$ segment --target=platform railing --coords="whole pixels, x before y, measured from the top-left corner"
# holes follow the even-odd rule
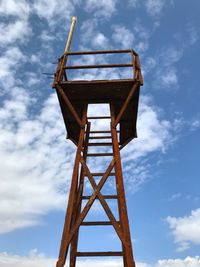
[[[58,60],[58,66],[56,72],[54,76],[54,82],[53,86],[54,88],[56,84],[68,81],[67,77],[66,70],[89,69],[110,68],[132,68],[133,70],[133,81],[139,81],[141,86],[142,84],[143,86],[143,80],[140,65],[139,55],[132,49],[129,49],[125,50],[107,50],[89,51],[67,52]],[[100,64],[80,65],[67,65],[67,60],[69,56],[78,56],[89,55],[110,54],[123,54],[121,53],[131,54],[131,59],[132,57],[131,63],[123,64],[122,63],[118,64]]]

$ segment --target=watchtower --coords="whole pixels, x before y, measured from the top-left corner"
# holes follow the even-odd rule
[[[137,137],[136,126],[140,86],[144,84],[140,68],[139,56],[133,49],[121,50],[116,50],[69,52],[69,48],[60,59],[59,58],[54,80],[53,86],[56,90],[64,121],[67,132],[67,138],[71,140],[77,147],[73,171],[66,215],[61,243],[59,257],[56,267],[64,267],[69,251],[69,267],[75,267],[77,257],[105,257],[110,256],[123,257],[123,265],[126,267],[135,267],[130,234],[126,203],[122,170],[120,155],[120,150],[134,138]],[[121,244],[121,251],[100,251],[96,252],[92,251],[88,252],[78,251],[79,231],[82,226],[94,227],[103,226],[113,226]],[[67,70],[110,68],[112,70],[115,68],[132,68],[134,76],[130,79],[83,80],[69,80]],[[127,53],[130,57],[130,63],[126,64],[114,64],[68,65],[67,60],[71,57],[77,57],[91,55],[112,55],[115,54],[121,55]],[[99,200],[109,220],[87,221],[87,214],[96,200]],[[87,114],[88,104],[107,103],[110,108],[110,112],[109,116],[97,116],[89,117]],[[99,172],[91,171],[87,163],[90,158],[105,157],[109,162],[105,167],[105,171]],[[101,129],[92,130],[92,126],[93,120],[101,120],[103,119],[110,120],[110,130]],[[106,186],[107,179],[111,176],[114,181],[116,192],[112,194],[106,194],[102,193],[102,188]],[[118,219],[114,214],[107,201],[113,199],[118,207]],[[89,195],[84,195],[84,188],[87,178],[93,189],[93,193]],[[111,152],[99,152],[99,147],[110,147]],[[89,152],[90,147],[97,148],[96,152]],[[85,205],[82,204],[86,201]]]

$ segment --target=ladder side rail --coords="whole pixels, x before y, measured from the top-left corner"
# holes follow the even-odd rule
[[[123,180],[122,169],[120,155],[118,139],[115,123],[115,118],[114,107],[111,103],[110,105],[111,113],[111,127],[113,146],[113,150],[115,161],[116,185],[117,189],[119,213],[121,227],[126,241],[125,245],[123,244],[122,243],[124,266],[127,267],[135,267],[135,264],[132,249],[131,239],[129,226],[127,210],[125,195],[124,185]]]
[[[77,199],[74,204],[75,215],[72,221],[73,226],[80,215],[82,203],[82,198],[84,186],[84,180],[85,174],[82,165],[81,166],[80,179],[79,186],[77,194]],[[79,228],[78,229],[71,242],[70,253],[70,258],[69,265],[70,267],[74,267],[76,266],[77,250],[78,246]],[[87,160],[88,145],[89,139],[89,135],[91,124],[89,121],[87,124],[87,128],[85,138],[83,150],[83,157],[86,162]]]
[[[74,210],[73,211],[73,206],[77,192],[78,182],[79,167],[81,156],[82,148],[84,140],[85,131],[85,127],[83,127],[82,129],[81,127],[78,145],[76,154],[74,167],[72,177],[70,192],[69,197],[67,210],[65,220],[63,232],[61,242],[59,256],[59,258],[57,262],[56,267],[63,267],[65,264],[68,250],[69,246],[66,241],[71,230],[71,223]],[[88,106],[85,106],[82,119],[82,125],[86,125],[87,107]]]

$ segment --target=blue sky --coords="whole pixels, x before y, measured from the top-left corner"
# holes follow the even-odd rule
[[[141,92],[138,120],[138,139],[131,142],[122,152],[122,158],[129,216],[135,258],[138,267],[200,267],[200,184],[199,180],[200,166],[200,111],[199,106],[200,92],[198,87],[199,81],[199,50],[200,22],[199,18],[200,2],[196,0],[104,0],[100,1],[94,0],[37,0],[33,1],[23,0],[0,0],[0,99],[1,103],[0,110],[0,174],[0,267],[50,267],[54,266],[58,253],[70,181],[75,148],[73,144],[65,139],[66,134],[57,99],[51,87],[52,80],[45,77],[42,72],[54,73],[56,65],[52,64],[63,53],[72,17],[75,14],[78,18],[71,50],[87,50],[132,48],[139,52],[144,79],[144,85]],[[101,240],[102,234],[89,229],[81,231],[80,249],[85,250],[93,247],[100,250],[113,248],[117,250],[119,243],[112,230],[109,226],[105,231],[105,243]],[[130,72],[102,71],[71,74],[73,78],[107,78],[129,76]],[[121,266],[118,259],[106,259],[103,263],[98,259],[79,262],[79,266]],[[103,218],[104,214],[99,205],[95,204],[90,216]],[[91,107],[91,114],[106,111],[106,107]],[[95,63],[94,56],[88,59],[82,58],[81,63]],[[98,57],[97,62],[109,62],[109,58]]]

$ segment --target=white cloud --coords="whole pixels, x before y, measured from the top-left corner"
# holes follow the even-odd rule
[[[0,171],[2,179],[0,190],[0,229],[1,233],[9,232],[16,229],[33,225],[39,222],[39,217],[53,209],[63,209],[67,196],[68,184],[71,177],[71,168],[73,161],[73,156],[74,146],[69,144],[66,154],[65,132],[63,123],[55,94],[52,94],[47,100],[38,114],[30,118],[29,110],[35,104],[34,100],[23,89],[17,88],[13,88],[11,99],[5,101],[3,106],[0,110],[0,125],[1,129],[0,146],[0,158],[1,164]]]
[[[150,154],[157,151],[163,153],[166,151],[173,141],[172,134],[172,126],[170,122],[161,118],[160,115],[160,111],[156,107],[151,104],[149,99],[143,96],[140,102],[139,109],[137,125],[138,134],[138,138],[133,140],[131,143],[122,150],[122,160],[124,164],[124,176],[126,180],[127,186],[133,191],[137,191],[140,187],[147,179],[151,178],[150,171],[152,167],[148,162],[145,157]],[[139,159],[139,165],[137,164]]]
[[[44,41],[49,42],[50,41],[54,41],[56,38],[54,34],[50,33],[46,30],[43,30],[40,36],[41,40]]]
[[[176,69],[174,68],[167,68],[162,72],[160,72],[160,77],[157,79],[160,79],[160,85],[161,87],[170,88],[173,86],[176,86],[177,88],[178,82],[178,78],[176,73]]]
[[[145,28],[139,20],[136,20],[133,30],[135,36],[134,49],[139,52],[140,55],[148,49],[149,45],[150,32],[149,31],[147,28]]]
[[[129,0],[129,6],[134,7],[132,8],[137,8],[143,6],[148,14],[154,19],[155,19],[154,25],[154,29],[156,29],[160,24],[159,20],[158,20],[163,12],[163,11],[167,4],[168,5],[173,5],[174,1],[175,0],[141,0],[143,1],[135,0]]]
[[[199,267],[200,265],[200,260],[199,256],[195,257],[189,257],[190,256],[186,257],[186,258],[182,260],[183,259],[175,259],[159,260],[158,263],[154,266],[157,267]]]
[[[45,255],[41,254],[38,253],[37,250],[32,250],[27,256],[11,255],[12,254],[2,253],[0,255],[0,266],[9,267],[41,267],[45,266],[47,267],[51,267],[55,266],[55,259],[53,259],[45,257]]]
[[[10,44],[12,44],[19,40],[20,43],[24,43],[26,39],[30,36],[32,32],[29,23],[30,8],[30,4],[26,1],[22,0],[18,2],[14,0],[6,1],[7,0],[2,0],[0,3],[0,16],[11,19],[6,23],[2,22],[0,24],[0,36],[1,34],[0,45],[1,47],[6,46]]]
[[[18,67],[20,67],[20,64],[25,63],[23,62],[27,59],[18,47],[11,47],[7,49],[7,50],[0,58],[0,63],[1,67],[0,72],[0,81],[1,89],[0,94],[4,93],[4,91],[10,91],[10,86],[11,88],[14,84],[16,85],[18,81],[15,77]]]
[[[100,0],[102,1],[96,0],[86,0],[85,6],[85,10],[88,12],[93,13],[94,11],[94,15],[98,17],[110,18],[116,11],[116,6],[118,2],[118,0]]]
[[[96,19],[88,19],[83,22],[81,26],[81,42],[82,46],[85,45],[91,47],[91,46],[95,49],[109,49],[110,47],[109,40],[105,35],[103,32],[98,31],[98,20]],[[83,49],[85,49],[84,47]],[[81,48],[82,50],[82,47]]]
[[[169,216],[165,219],[169,225],[170,229],[172,230],[172,234],[174,238],[175,243],[178,245],[178,251],[183,251],[189,248],[193,244],[199,245],[200,243],[200,209],[196,209],[191,211],[191,215],[182,217],[173,217]]]
[[[167,149],[172,140],[171,131],[171,125],[169,121],[160,118],[159,114],[159,110],[154,106],[150,104],[150,100],[146,97],[144,95],[140,102],[137,126],[138,130],[138,138],[133,141],[125,150],[126,156],[126,160],[135,159],[146,156],[148,153],[159,150],[163,152]]]
[[[129,0],[129,5],[133,7],[136,7],[139,3],[139,1],[137,0]]]
[[[108,46],[108,42],[109,42],[107,37],[105,37],[105,35],[99,32],[94,36],[94,38],[92,40],[92,44],[94,48],[99,48],[104,49],[108,48],[109,44]]]
[[[183,56],[183,50],[181,46],[176,48],[175,46],[170,46],[168,47],[164,47],[161,52],[160,52],[158,56],[160,61],[164,64],[165,67],[170,66],[175,63],[179,61],[180,61]]]
[[[17,21],[7,24],[1,23],[0,26],[0,33],[1,37],[0,42],[0,46],[4,46],[10,44],[12,44],[17,41],[24,42],[26,37],[31,35],[31,30],[26,20],[17,20]]]
[[[145,5],[148,13],[152,16],[159,16],[161,13],[166,3],[170,3],[170,1],[162,0],[146,0]]]
[[[200,128],[200,119],[198,118],[194,118],[196,119],[193,119],[190,125],[191,129],[190,127],[191,131],[194,131]]]
[[[176,193],[172,195],[168,200],[169,201],[173,201],[178,199],[183,195],[180,193]]]
[[[199,35],[197,30],[195,26],[194,28],[194,25],[190,24],[188,26],[187,32],[188,30],[189,37],[189,41],[191,45],[194,45],[199,39]]]
[[[113,31],[112,37],[114,41],[115,42],[120,45],[121,45],[122,48],[131,48],[133,46],[133,42],[135,38],[133,33],[128,29],[124,26],[120,25],[115,25],[113,28],[114,33]]]
[[[49,267],[54,267],[56,262],[56,259],[47,257],[43,254],[37,252],[37,250],[33,250],[26,256],[21,256],[4,253],[0,253],[0,265],[3,264],[2,266],[5,267],[44,267],[42,266]],[[159,260],[155,263],[154,264],[150,264],[142,262],[136,262],[137,267],[199,267],[200,265],[200,259],[197,255],[197,257],[187,257],[184,259],[173,259]],[[103,266],[108,267],[118,267],[122,266],[122,261],[120,260],[109,259],[105,260],[93,260],[89,259],[87,260],[77,261],[77,267],[90,267],[94,266],[99,267]]]
[[[115,45],[119,46],[120,45],[122,49],[123,48],[127,49],[128,48],[134,48],[140,55],[148,49],[149,45],[149,41],[150,35],[149,30],[146,29],[138,19],[136,19],[133,27],[129,28],[123,25],[118,25],[116,24],[111,27],[113,32],[112,36],[113,42],[114,40]]]
[[[178,79],[176,63],[180,61],[182,59],[183,55],[183,48],[181,47],[177,48],[174,46],[164,47],[160,52],[159,51],[155,57],[156,62],[156,66],[157,66],[154,72],[155,80],[152,85],[156,88],[166,89],[170,88],[171,89],[173,85],[173,90],[177,89],[179,85],[179,79]]]
[[[30,12],[30,7],[29,3],[25,0],[15,1],[17,0],[8,0],[10,1],[5,0],[1,0],[0,5],[0,12],[1,16],[6,16],[4,17],[10,16],[19,17],[17,18],[23,19],[27,19],[28,16]]]
[[[64,1],[60,0],[35,0],[32,5],[33,12],[37,14],[40,18],[45,19],[47,20],[50,26],[54,26],[59,23],[61,19],[68,21],[71,20],[71,17],[74,10],[74,6],[73,1],[67,0]],[[66,26],[67,28],[67,23]]]

